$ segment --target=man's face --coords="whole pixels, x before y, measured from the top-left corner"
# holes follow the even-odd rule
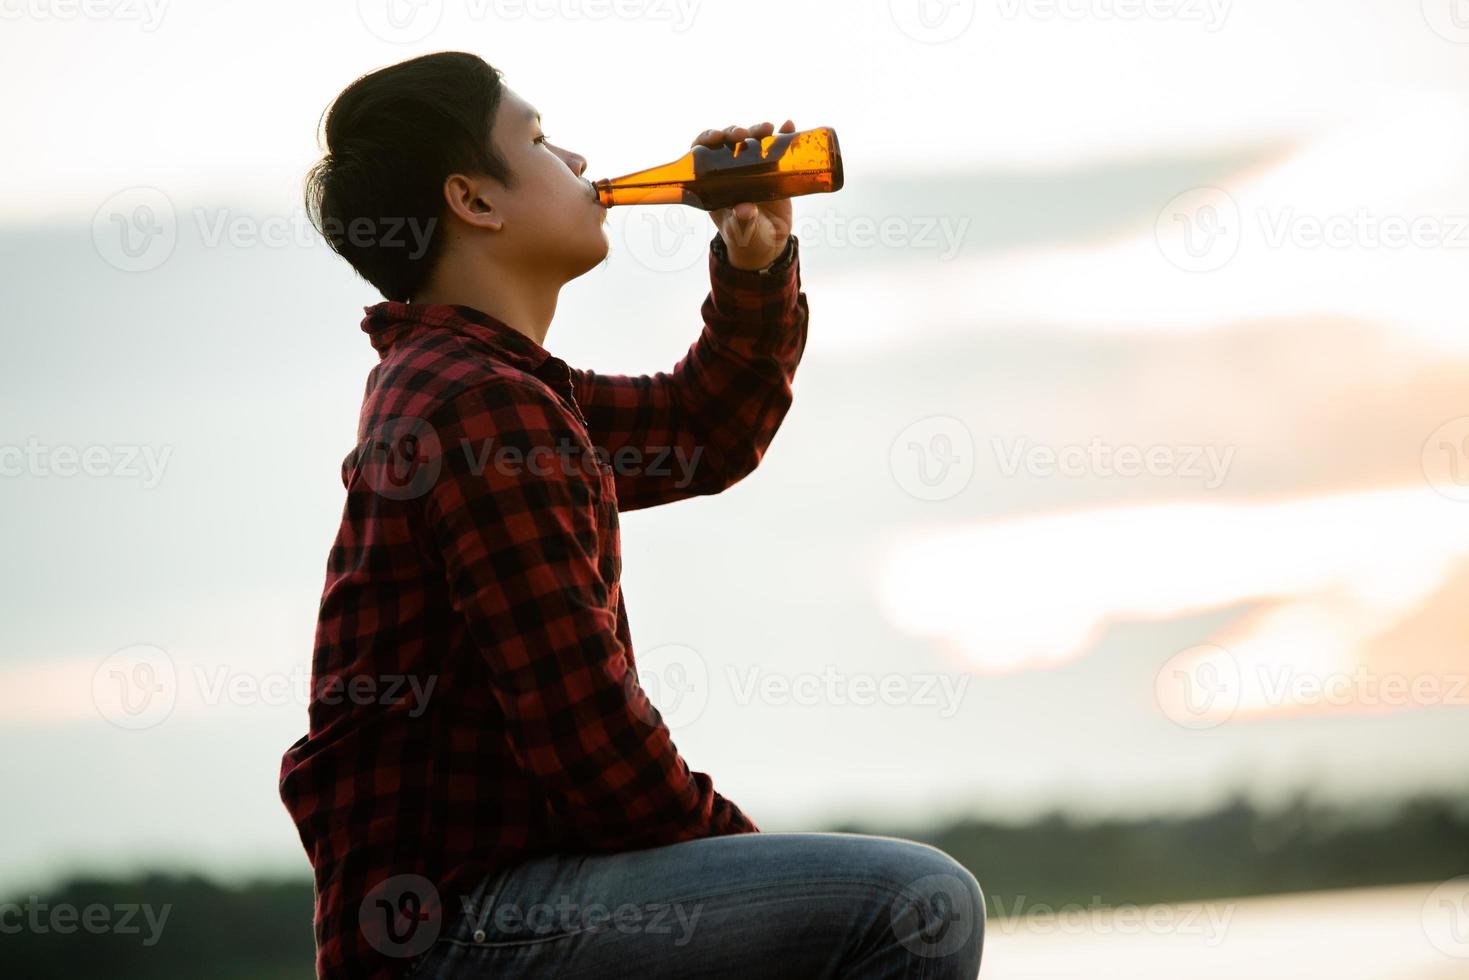
[[[546,140],[537,109],[506,86],[493,126],[493,142],[517,180],[513,188],[496,187],[492,203],[505,223],[495,246],[508,261],[542,272],[563,276],[568,281],[595,267],[607,256],[609,245],[604,226],[606,214],[584,175],[587,159]]]

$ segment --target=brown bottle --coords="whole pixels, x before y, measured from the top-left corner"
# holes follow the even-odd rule
[[[750,138],[716,148],[700,145],[674,162],[614,178],[591,183],[603,207],[644,204],[683,204],[710,211],[744,202],[760,202],[840,190],[844,183],[841,157],[836,132],[828,126],[789,133],[776,133],[761,139]]]

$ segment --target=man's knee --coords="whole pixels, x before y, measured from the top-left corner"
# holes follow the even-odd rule
[[[890,912],[895,935],[912,956],[934,960],[934,977],[976,977],[982,952],[986,915],[984,893],[974,874],[939,848],[907,840],[888,854],[882,868],[896,894]]]

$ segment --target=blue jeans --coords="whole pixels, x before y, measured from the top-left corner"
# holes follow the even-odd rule
[[[975,979],[979,969],[985,920],[984,897],[973,875],[938,848],[890,837],[843,833],[758,833],[721,836],[623,853],[540,855],[490,874],[468,896],[445,896],[443,928],[436,942],[409,964],[405,976],[418,980],[481,980],[485,978],[595,978],[599,980],[718,980],[848,978]]]

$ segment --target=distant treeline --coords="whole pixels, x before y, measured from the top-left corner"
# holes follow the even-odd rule
[[[1137,904],[1443,880],[1469,872],[1469,794],[1459,798],[1424,797],[1387,807],[1347,810],[1300,800],[1283,809],[1263,811],[1241,801],[1197,817],[1079,823],[1058,815],[1022,825],[973,820],[923,831],[842,824],[825,829],[906,837],[939,846],[969,868],[986,888],[992,915],[1022,907]],[[51,980],[185,977],[200,980],[312,980],[312,887],[308,878],[225,887],[198,876],[151,874],[122,881],[77,877],[41,895],[7,894],[0,909],[0,977]]]
[[[1320,804],[1302,796],[1284,808],[1262,811],[1241,799],[1207,814],[1185,818],[1075,822],[1059,814],[1022,825],[969,820],[942,827],[901,831],[842,826],[840,830],[881,833],[922,841],[943,849],[975,874],[986,891],[991,914],[1024,905],[1128,905],[1436,881],[1469,873],[1469,793],[1456,797],[1421,797],[1398,803],[1351,809]]]

